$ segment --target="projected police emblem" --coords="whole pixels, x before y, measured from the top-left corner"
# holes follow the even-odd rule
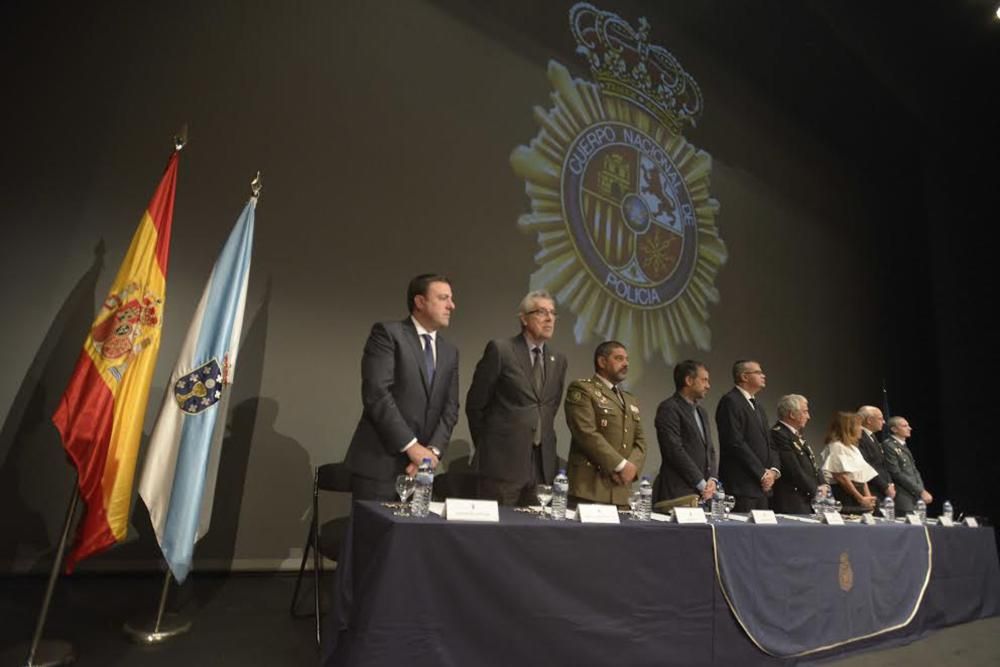
[[[525,180],[533,211],[520,217],[519,228],[536,235],[541,248],[535,258],[540,267],[531,277],[531,289],[546,289],[577,316],[574,333],[580,344],[593,334],[621,341],[633,351],[632,366],[659,354],[666,364],[674,364],[680,343],[709,350],[708,304],[720,301],[714,278],[728,255],[715,223],[720,204],[709,194],[711,155],[690,145],[680,132],[687,124],[694,125],[702,110],[702,97],[696,82],[664,48],[648,43],[649,24],[642,18],[636,30],[618,16],[581,2],[570,9],[570,27],[597,83],[572,78],[566,67],[552,60],[547,73],[554,88],[552,109],[535,111],[542,129],[529,145],[516,148],[510,158],[515,172]]]
[[[197,414],[216,404],[221,398],[225,383],[223,373],[216,359],[213,359],[179,379],[174,386],[174,396],[181,410],[188,414]]]

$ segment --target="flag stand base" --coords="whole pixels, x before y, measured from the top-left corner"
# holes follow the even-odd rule
[[[192,624],[190,620],[180,615],[171,613],[164,613],[171,579],[171,572],[168,566],[166,570],[158,608],[155,619],[151,622],[136,623],[128,622],[124,625],[123,630],[135,643],[145,645],[156,645],[189,631]]]
[[[159,623],[150,622],[141,624],[132,622],[126,623],[123,628],[125,632],[134,643],[145,645],[154,645],[162,643],[172,638],[183,634],[189,631],[192,625],[191,620],[176,614],[163,614]]]
[[[26,661],[24,656],[30,652],[27,644],[19,645],[3,653],[2,665],[16,665],[20,667],[53,667],[70,664],[75,661],[76,657],[72,644],[66,641],[56,640],[40,640],[34,648],[33,657]]]

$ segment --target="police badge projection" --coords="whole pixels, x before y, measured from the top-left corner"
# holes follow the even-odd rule
[[[513,150],[510,161],[516,174],[524,178],[532,210],[518,219],[518,227],[536,237],[540,248],[534,257],[539,268],[531,277],[531,289],[548,289],[560,304],[577,315],[574,332],[578,344],[596,337],[619,340],[631,349],[632,375],[656,355],[669,365],[678,359],[677,347],[683,343],[708,351],[711,343],[708,305],[720,301],[714,278],[729,256],[716,224],[720,204],[710,194],[711,155],[687,142],[681,130],[696,123],[704,105],[698,84],[666,49],[648,43],[650,25],[642,18],[637,29],[614,14],[581,2],[570,10],[570,28],[596,82],[573,78],[565,66],[550,60],[547,75],[553,86],[550,109],[534,108],[540,131],[530,144]]]
[[[661,146],[639,130],[620,123],[599,123],[580,134],[570,148],[563,166],[563,207],[569,220],[582,222],[569,226],[575,247],[590,273],[612,295],[635,307],[654,308],[672,301],[683,293],[693,273],[697,248],[697,230],[693,203],[680,173]]]

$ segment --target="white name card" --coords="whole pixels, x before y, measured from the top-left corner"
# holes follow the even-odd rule
[[[966,517],[962,522],[968,527],[978,527],[978,520],[974,517]]]
[[[476,500],[452,498],[446,498],[444,516],[446,520],[453,521],[499,522],[499,515],[498,504],[496,500]]]
[[[615,505],[595,504],[578,504],[577,511],[581,523],[612,524],[620,524],[618,509]]]
[[[844,521],[842,515],[838,512],[823,512],[822,515],[824,523],[828,525],[844,525]]]
[[[671,518],[669,515],[656,512],[651,512],[651,520],[661,522],[670,522]]]
[[[918,515],[914,513],[911,513],[906,515],[906,522],[911,525],[923,525],[923,523]]]
[[[861,518],[863,524],[868,525],[876,525],[876,519],[872,513],[864,513]]]
[[[674,507],[673,512],[675,519],[678,524],[707,524],[707,518],[702,507]]]
[[[954,527],[954,522],[952,518],[943,516],[939,516],[938,521],[939,525],[946,527]]]
[[[751,517],[754,524],[764,524],[777,525],[777,520],[775,515],[772,510],[751,510]]]

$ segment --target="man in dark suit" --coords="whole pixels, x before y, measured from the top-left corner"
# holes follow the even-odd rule
[[[916,500],[921,498],[929,506],[933,500],[933,496],[926,490],[912,453],[906,443],[912,433],[912,428],[904,417],[894,416],[888,420],[890,436],[883,441],[882,446],[885,457],[886,465],[896,484],[895,511],[901,516],[914,511]]]
[[[475,460],[479,475],[480,497],[495,500],[504,505],[535,503],[535,485],[541,483],[551,484],[556,472],[557,459],[554,420],[562,400],[567,362],[563,355],[551,349],[548,343],[553,334],[557,315],[553,298],[546,291],[533,291],[526,295],[520,305],[521,332],[514,337],[490,340],[478,364],[467,396],[466,409],[472,438],[476,449]]]
[[[565,415],[572,438],[568,458],[569,493],[571,503],[577,502],[627,505],[632,485],[644,466],[646,450],[638,401],[633,395],[620,387],[628,372],[628,354],[623,344],[616,341],[605,341],[597,346],[594,356],[595,374],[592,378],[575,380],[566,388]]]
[[[655,424],[662,461],[657,488],[653,491],[655,501],[695,494],[706,500],[712,499],[717,487],[719,452],[712,440],[708,416],[700,402],[706,397],[711,385],[707,367],[700,361],[686,360],[675,365],[673,375],[676,393],[659,404],[656,415]]]
[[[876,471],[879,475],[868,482],[870,491],[877,496],[880,501],[886,497],[895,498],[896,490],[886,466],[884,454],[877,435],[883,428],[885,422],[882,412],[879,408],[865,405],[858,409],[858,414],[861,418],[862,433],[858,443],[858,448],[864,458]]]
[[[726,490],[736,498],[735,512],[747,512],[753,509],[769,509],[768,499],[775,481],[780,475],[779,458],[769,441],[769,427],[765,412],[755,397],[766,385],[766,376],[758,362],[751,360],[736,361],[733,367],[733,378],[736,386],[719,400],[716,412],[716,418],[720,447],[720,475]]]
[[[829,494],[829,486],[825,484],[819,463],[804,438],[803,430],[810,418],[808,402],[804,395],[790,394],[780,398],[777,405],[778,421],[770,431],[771,447],[778,452],[782,475],[774,482],[771,504],[774,511],[789,514],[812,514],[811,502],[821,488]]]
[[[362,361],[362,394],[363,412],[347,452],[346,462],[352,473],[352,494],[357,499],[392,499],[396,497],[393,479],[402,472],[414,473],[425,457],[436,467],[445,451],[458,418],[458,350],[439,335],[439,330],[447,327],[455,307],[450,282],[445,276],[424,273],[410,281],[407,294],[410,316],[404,320],[374,324],[366,343]]]

